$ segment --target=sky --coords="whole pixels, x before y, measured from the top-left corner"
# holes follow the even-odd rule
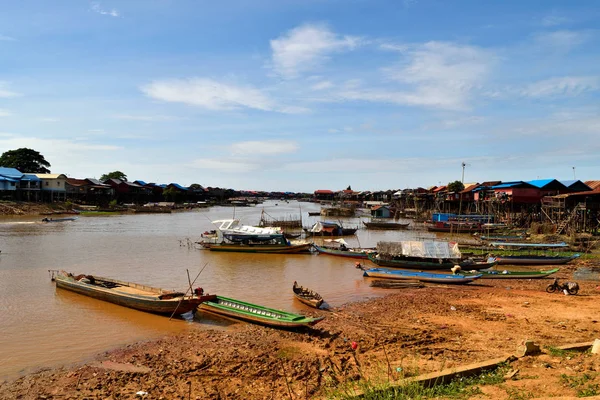
[[[600,180],[600,8],[597,1],[363,0],[59,0],[23,0],[0,4],[0,152],[26,147],[39,151],[51,165],[51,171],[75,178],[95,178],[117,169],[133,180],[254,190],[311,192],[318,189],[342,190],[349,186],[358,191],[426,187],[463,179],[465,183],[555,178],[561,180]]]

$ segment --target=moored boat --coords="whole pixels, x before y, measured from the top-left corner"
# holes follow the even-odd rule
[[[546,277],[555,273],[559,271],[559,268],[549,270],[531,271],[510,271],[506,270],[500,271],[496,270],[470,271],[461,271],[461,275],[470,276],[477,274],[481,274],[481,279],[538,279]]]
[[[306,228],[304,229],[307,236],[345,236],[354,235],[359,228],[346,228],[337,223],[333,222],[319,221],[314,224],[311,228]]]
[[[383,221],[373,221],[367,222],[363,221],[363,223],[367,229],[390,230],[398,230],[407,229],[410,223],[399,223]]]
[[[205,301],[199,307],[200,310],[229,318],[241,320],[268,326],[284,328],[295,328],[307,326],[311,326],[321,321],[324,317],[313,318],[302,315],[269,308],[254,304],[216,295],[216,300]]]
[[[320,308],[324,301],[321,295],[307,288],[298,285],[296,281],[294,281],[293,288],[293,292],[296,299],[305,304],[311,307]]]
[[[372,254],[368,254],[369,260],[379,266],[388,267],[409,269],[428,270],[447,270],[453,267],[461,261],[461,255],[457,242],[451,242],[432,240],[425,241],[378,242],[377,247],[377,255]]]
[[[288,254],[295,253],[308,253],[312,245],[311,243],[293,244],[260,244],[228,243],[216,243],[218,244],[200,242],[200,244],[211,251],[228,252],[260,253],[277,253],[281,254],[284,253]]]
[[[320,254],[324,254],[351,258],[362,259],[368,259],[368,252],[364,249],[360,249],[346,248],[346,250],[342,250],[341,248],[333,248],[315,245],[313,243],[313,248]]]
[[[482,276],[479,274],[467,276],[462,274],[431,273],[416,271],[410,271],[382,268],[365,269],[363,275],[368,277],[388,279],[411,280],[416,280],[424,282],[433,283],[465,284],[474,281]]]
[[[386,259],[379,257],[379,254],[371,253],[367,255],[369,260],[379,266],[385,267],[400,268],[424,270],[447,270],[455,266],[455,263],[447,260],[445,261],[440,258],[440,261],[428,260],[422,258],[412,257],[398,257]]]
[[[497,259],[499,265],[559,265],[566,264],[575,259],[580,257],[580,254],[574,254],[570,256],[566,256],[526,255],[508,255],[496,256],[496,261]]]
[[[52,279],[56,282],[56,287],[67,290],[101,300],[142,311],[166,315],[181,314],[195,310],[203,301],[216,299],[216,295],[204,295],[202,289],[197,289],[195,293],[190,295],[180,292],[170,291],[141,284],[96,276],[82,274],[77,276],[64,271],[50,270]]]

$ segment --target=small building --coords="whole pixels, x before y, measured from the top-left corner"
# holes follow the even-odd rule
[[[509,182],[504,182],[498,185],[489,187],[496,199],[503,201],[510,201],[514,203],[525,204],[534,204],[539,203],[542,197],[541,192],[539,188],[529,183],[521,181],[513,181]]]
[[[61,174],[44,174],[36,173],[35,176],[41,180],[41,188],[42,200],[51,202],[55,201],[66,201],[67,190],[66,192],[67,175]]]
[[[333,191],[329,190],[315,190],[314,195],[315,199],[320,200],[324,200],[333,201],[334,199],[335,194]]]
[[[20,181],[24,174],[18,170],[14,168],[0,167],[0,191],[5,192],[16,192],[19,185]]]
[[[371,208],[371,216],[374,218],[391,218],[392,214],[390,208],[386,205],[378,205]]]
[[[568,188],[556,179],[540,179],[536,180],[533,180],[526,182],[540,189],[540,192],[542,196],[563,194],[572,192]]]

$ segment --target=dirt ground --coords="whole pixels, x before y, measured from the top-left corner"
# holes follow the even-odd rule
[[[46,203],[24,202],[0,201],[0,215],[39,215],[43,213],[64,211],[68,208],[62,203]]]
[[[424,288],[387,289],[385,297],[351,304],[327,311],[306,309],[306,314],[327,316],[324,320],[313,328],[299,333],[240,323],[226,330],[207,330],[199,328],[182,336],[166,337],[157,341],[138,343],[100,355],[92,362],[34,373],[0,385],[0,399],[80,399],[87,398],[120,399],[143,398],[152,399],[279,399],[332,398],[336,386],[389,381],[512,354],[523,339],[531,339],[541,346],[542,354],[518,359],[509,366],[517,373],[502,384],[482,387],[478,398],[517,399],[600,394],[600,355],[575,352],[558,352],[553,347],[565,344],[590,341],[600,337],[600,282],[580,281],[580,295],[566,296],[561,293],[548,294],[543,290],[552,280],[488,280],[465,286],[429,286]],[[570,279],[576,266],[561,268],[558,278]],[[598,266],[599,262],[581,261],[589,266]]]

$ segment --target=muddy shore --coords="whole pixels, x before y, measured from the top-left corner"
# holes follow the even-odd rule
[[[581,385],[600,391],[600,357],[585,353],[555,354],[553,347],[569,343],[591,341],[600,337],[600,283],[580,280],[581,292],[576,296],[545,293],[544,288],[551,281],[543,280],[486,280],[477,285],[459,286],[428,286],[423,288],[391,289],[385,297],[350,304],[327,311],[305,309],[307,314],[327,317],[312,329],[300,332],[289,332],[243,323],[234,324],[228,330],[208,330],[199,327],[184,335],[165,337],[156,341],[136,343],[98,355],[96,359],[85,364],[40,371],[0,384],[0,399],[81,398],[126,399],[142,396],[154,399],[233,399],[330,398],[341,385],[364,382],[383,382],[512,354],[521,340],[532,339],[542,347],[543,355],[523,357],[513,364],[518,374],[499,385],[481,387],[482,398],[507,398],[510,392],[537,396],[576,396],[581,388],[564,377],[582,377]],[[558,277],[568,280],[577,266],[562,267]],[[597,266],[598,262],[580,261],[589,266]]]

